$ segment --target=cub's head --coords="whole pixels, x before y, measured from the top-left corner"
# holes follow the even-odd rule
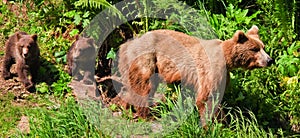
[[[76,40],[73,44],[72,55],[74,61],[86,61],[91,59],[95,59],[95,53],[94,40],[90,38],[87,38],[78,36],[77,35]]]
[[[36,52],[38,51],[37,40],[37,36],[36,34],[32,35],[27,35],[19,33],[16,34],[17,38],[17,42],[16,45],[20,53],[23,58],[27,58],[33,56],[38,56]]]
[[[273,59],[264,51],[264,47],[265,47],[264,43],[260,40],[258,32],[259,31],[258,27],[254,25],[254,26],[245,33],[242,31],[238,30],[234,35],[232,39],[233,43],[234,43],[232,59],[233,65],[235,67],[241,67],[247,69],[259,68],[264,67],[270,66],[273,62]]]

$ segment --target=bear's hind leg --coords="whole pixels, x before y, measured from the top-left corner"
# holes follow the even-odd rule
[[[149,115],[150,111],[149,106],[152,104],[151,100],[156,90],[156,85],[155,85],[157,80],[155,76],[155,72],[156,68],[154,56],[151,54],[140,57],[134,61],[131,65],[129,69],[129,83],[131,88],[130,89],[129,95],[131,101],[135,107],[136,111],[136,116],[140,117],[145,118]]]

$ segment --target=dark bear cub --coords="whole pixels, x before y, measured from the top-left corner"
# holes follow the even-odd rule
[[[17,32],[8,39],[5,45],[6,49],[5,50],[5,54],[3,68],[3,73],[2,75],[4,79],[8,79],[12,76],[11,75],[10,69],[13,63],[16,63],[16,69],[19,79],[24,85],[27,90],[31,91],[34,87],[34,82],[36,82],[38,71],[40,65],[39,61],[40,51],[37,42],[37,36],[36,34],[32,35],[28,35],[27,33],[23,32]],[[28,71],[31,75],[31,78],[28,78]]]
[[[93,73],[94,75],[95,67],[95,53],[94,40],[90,38],[80,37],[81,36],[76,36],[76,40],[71,46],[67,55],[68,73],[73,76],[74,79],[80,81],[82,80],[83,83],[89,85],[93,84],[94,80]],[[81,71],[83,72],[81,75]]]

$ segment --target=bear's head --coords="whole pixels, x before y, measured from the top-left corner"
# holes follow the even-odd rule
[[[26,35],[19,33],[16,34],[17,41],[16,45],[22,57],[26,59],[27,58],[32,57],[30,56],[35,56],[37,55],[33,55],[37,49],[37,36],[36,34],[32,35]]]
[[[76,41],[75,44],[74,42],[75,46],[73,50],[73,60],[76,61],[86,61],[91,59],[95,59],[95,53],[94,40],[92,38],[88,38],[77,36],[76,37]]]
[[[254,26],[245,33],[243,31],[239,30],[235,33],[232,39],[230,39],[231,43],[233,46],[231,50],[231,56],[230,56],[232,64],[231,67],[237,68],[240,67],[247,69],[259,68],[264,67],[270,66],[273,62],[273,60],[264,50],[264,43],[260,40],[258,32],[258,27],[254,25]]]

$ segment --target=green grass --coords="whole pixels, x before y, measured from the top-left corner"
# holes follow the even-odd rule
[[[109,137],[122,136],[127,137],[134,136],[169,137],[220,137],[224,138],[233,137],[237,138],[268,137],[283,137],[283,131],[273,132],[270,130],[265,130],[259,126],[253,113],[249,112],[245,114],[240,109],[232,110],[227,114],[228,124],[224,125],[220,123],[210,123],[207,131],[199,125],[199,117],[197,111],[192,104],[192,100],[188,98],[184,99],[180,96],[180,89],[175,90],[178,95],[177,102],[167,97],[167,102],[163,103],[158,107],[151,110],[159,112],[160,116],[156,122],[140,120],[136,122],[125,117],[117,117],[112,115],[112,111],[107,108],[102,108],[101,104],[97,102],[88,100],[82,100],[79,105],[73,97],[61,98],[56,98],[50,95],[36,95],[34,94],[27,97],[22,105],[18,106],[14,105],[13,102],[15,98],[13,94],[8,93],[0,97],[1,102],[0,117],[1,115],[0,122],[1,130],[0,137],[58,137]],[[22,115],[29,117],[30,121],[30,133],[25,135],[19,132],[16,127],[17,123]],[[153,132],[152,127],[155,123],[157,127],[157,124],[161,124],[162,129],[157,129],[162,132]],[[185,104],[180,105],[180,103],[189,103]]]
[[[0,137],[4,137],[11,134],[15,129],[15,127],[22,114],[22,108],[12,105],[12,101],[14,100],[14,95],[10,93],[6,94],[8,95],[1,95],[0,100],[0,124],[1,128],[0,132]]]
[[[28,116],[30,116],[31,130],[29,137],[71,137],[69,136],[76,137],[104,137],[100,130],[97,130],[95,126],[90,123],[86,118],[85,114],[78,104],[75,102],[74,98],[70,97],[61,101],[63,103],[47,108],[35,109],[27,113]]]
[[[65,137],[106,137],[100,132],[102,131],[95,129],[97,128],[87,121],[85,114],[80,108],[80,107],[75,101],[73,97],[69,97],[65,99],[58,99],[50,95],[36,95],[34,94],[30,95],[18,104],[15,99],[17,98],[11,93],[4,94],[0,98],[0,104],[2,108],[0,108],[0,124],[1,128],[0,133],[0,137]],[[18,130],[17,125],[20,120],[21,116],[27,116],[30,121],[30,134],[23,134]]]

